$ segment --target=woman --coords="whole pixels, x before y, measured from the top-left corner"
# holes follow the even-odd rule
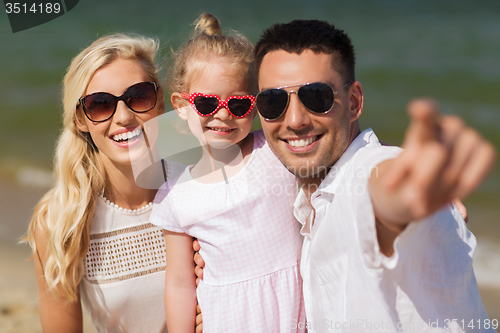
[[[148,222],[156,190],[141,187],[135,182],[132,163],[147,156],[149,141],[144,132],[144,123],[164,113],[163,91],[159,83],[157,71],[154,61],[159,45],[153,39],[123,35],[113,35],[100,38],[74,58],[64,78],[63,100],[64,108],[64,127],[57,143],[54,165],[56,184],[37,204],[26,238],[34,250],[41,322],[44,332],[83,332],[81,302],[85,306],[98,332],[166,332],[164,302],[165,245],[161,230]],[[176,170],[182,170],[182,166],[162,161],[162,178],[172,177]]]

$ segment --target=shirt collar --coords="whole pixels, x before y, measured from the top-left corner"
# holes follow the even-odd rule
[[[303,190],[301,189],[294,203],[294,215],[298,222],[302,224],[302,229],[301,227],[300,233],[304,236],[310,235],[310,231],[312,223],[314,219],[314,210]]]
[[[339,159],[333,166],[325,178],[321,183],[317,191],[312,196],[322,193],[333,195],[339,183],[346,171],[348,163],[358,150],[368,145],[380,145],[379,141],[372,129],[368,128],[362,132],[354,139],[346,150]],[[296,218],[302,225],[301,234],[305,236],[310,234],[312,223],[314,219],[314,208],[301,188],[294,204],[294,214]]]

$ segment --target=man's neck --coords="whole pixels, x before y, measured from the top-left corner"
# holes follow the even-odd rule
[[[313,192],[314,193],[319,187],[326,175],[325,176],[314,178],[298,178],[298,183],[304,193],[308,199],[309,201]]]
[[[327,172],[322,173],[319,175],[312,177],[303,178],[297,177],[297,180],[299,185],[308,199],[309,200],[314,192],[318,189],[322,182],[326,177],[331,169],[335,164],[339,160],[337,159],[332,165],[327,168]],[[360,130],[358,121],[356,121],[351,124],[351,128],[348,145],[345,147],[344,151],[339,158],[343,155],[345,151],[361,132]]]

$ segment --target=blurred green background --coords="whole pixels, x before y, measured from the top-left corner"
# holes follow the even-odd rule
[[[404,107],[412,97],[431,96],[438,100],[444,113],[457,113],[498,148],[500,142],[500,1],[432,0],[380,1],[340,0],[281,1],[269,0],[175,1],[147,0],[138,1],[98,0],[80,0],[77,6],[65,15],[43,25],[15,34],[11,31],[6,12],[0,13],[0,184],[14,184],[9,191],[16,187],[30,188],[36,198],[44,191],[48,181],[54,145],[61,127],[61,81],[72,57],[98,37],[111,32],[136,33],[158,38],[162,43],[162,57],[188,37],[194,20],[203,12],[210,12],[220,19],[224,28],[241,31],[255,43],[263,29],[277,22],[287,22],[293,19],[317,19],[326,20],[345,30],[353,40],[357,56],[357,77],[365,91],[365,106],[361,121],[361,128],[372,127],[380,139],[394,145],[400,145],[408,122]],[[500,294],[500,228],[499,217],[500,169],[497,165],[487,181],[465,202],[470,214],[469,226],[477,235],[479,244],[476,256],[476,273],[485,298]],[[8,231],[1,239],[17,237],[27,224],[31,210],[27,210],[22,221],[9,220],[2,216],[3,229]],[[500,318],[500,307],[487,306],[490,316]],[[14,229],[5,227],[9,222],[18,224]],[[2,209],[12,209],[11,205],[2,204]]]
[[[363,127],[371,126],[381,139],[393,144],[400,144],[408,121],[405,112],[405,105],[413,97],[427,95],[438,99],[444,112],[458,113],[496,145],[500,146],[500,132],[496,129],[500,122],[499,104],[500,72],[500,1],[347,1],[315,0],[306,2],[293,0],[285,2],[268,0],[244,1],[186,1],[180,2],[152,0],[136,1],[104,1],[82,0],[74,9],[61,17],[40,26],[18,33],[12,34],[6,13],[0,13],[0,108],[2,116],[0,125],[0,174],[11,177],[21,166],[28,165],[50,168],[53,146],[61,125],[60,117],[61,109],[60,94],[61,80],[72,57],[98,37],[110,32],[130,32],[158,37],[163,44],[163,56],[187,38],[193,22],[200,13],[208,11],[220,18],[224,27],[239,30],[256,43],[263,29],[277,22],[312,18],[326,20],[345,30],[353,40],[357,55],[357,79],[362,83],[366,96],[364,113],[360,121]],[[498,167],[491,178],[470,201],[496,207],[500,176]]]

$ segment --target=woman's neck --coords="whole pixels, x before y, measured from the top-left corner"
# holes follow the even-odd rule
[[[109,200],[121,207],[128,209],[138,209],[153,201],[155,195],[157,190],[153,189],[144,188],[138,185],[135,180],[133,171],[131,166],[118,166],[112,163],[105,163],[106,177],[106,187],[104,191],[104,196]]]

